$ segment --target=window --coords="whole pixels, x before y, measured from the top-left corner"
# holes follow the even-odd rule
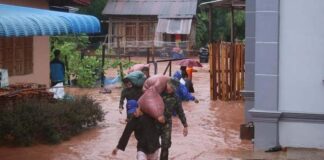
[[[0,38],[0,68],[8,69],[9,76],[29,74],[33,72],[33,38],[31,37],[20,37],[18,38]]]
[[[148,45],[154,40],[155,32],[155,23],[153,22],[144,22],[139,21],[135,22],[113,22],[111,31],[112,33],[112,40],[114,47],[117,47],[117,39],[119,39],[119,45],[121,46],[132,47],[136,47],[141,46],[139,47],[147,46],[151,47],[153,45]]]
[[[127,45],[134,45],[132,46],[136,45],[136,23],[126,23],[125,26],[125,31],[126,41]]]
[[[139,26],[139,41],[149,41],[153,40],[154,34],[154,27],[153,23],[140,23]]]

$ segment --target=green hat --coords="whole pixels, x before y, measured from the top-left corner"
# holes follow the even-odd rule
[[[180,82],[178,80],[171,78],[170,79],[168,82],[169,85],[170,83],[170,86],[174,89],[172,90],[176,91],[180,84]]]

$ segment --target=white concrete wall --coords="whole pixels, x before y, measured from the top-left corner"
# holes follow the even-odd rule
[[[280,4],[279,59],[279,110],[283,111],[307,113],[324,113],[324,27],[324,0],[281,0]],[[316,123],[286,122],[279,122],[279,141],[282,146],[296,147],[324,148],[324,124]]]
[[[282,146],[294,147],[311,148],[317,148],[324,149],[324,125],[322,124],[313,123],[297,122],[280,122],[279,125],[279,141]]]
[[[324,41],[324,0],[280,0],[280,23],[279,70],[279,109],[283,110],[305,112],[324,112]]]

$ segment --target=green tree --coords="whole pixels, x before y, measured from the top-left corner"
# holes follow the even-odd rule
[[[86,7],[81,7],[79,13],[92,15],[98,17],[96,18],[100,19],[102,18],[102,14],[101,14],[104,8],[105,7],[108,0],[92,0],[90,5]]]
[[[197,14],[197,19],[196,36],[196,45],[198,46],[202,46],[206,44],[207,44],[208,40],[208,14],[205,12],[201,12]]]
[[[212,37],[211,41],[217,41],[221,40],[226,41],[230,41],[231,31],[231,12],[229,9],[219,8],[213,8],[212,15]],[[198,10],[197,17],[196,39],[196,44],[198,48],[204,45],[208,42],[209,35],[208,34],[208,27],[209,23],[208,16],[208,8],[201,8]],[[244,11],[239,10],[235,10],[234,13],[234,23],[235,39],[243,40],[245,37],[245,15]],[[200,0],[199,3],[210,1],[208,0]]]

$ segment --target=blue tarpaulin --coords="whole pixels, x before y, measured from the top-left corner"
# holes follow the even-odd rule
[[[100,23],[98,19],[93,16],[71,13],[59,12],[33,8],[25,7],[10,5],[0,4],[0,37],[10,37],[33,36],[40,36],[47,35],[51,36],[56,35],[77,34],[84,33],[95,33],[100,32]]]

